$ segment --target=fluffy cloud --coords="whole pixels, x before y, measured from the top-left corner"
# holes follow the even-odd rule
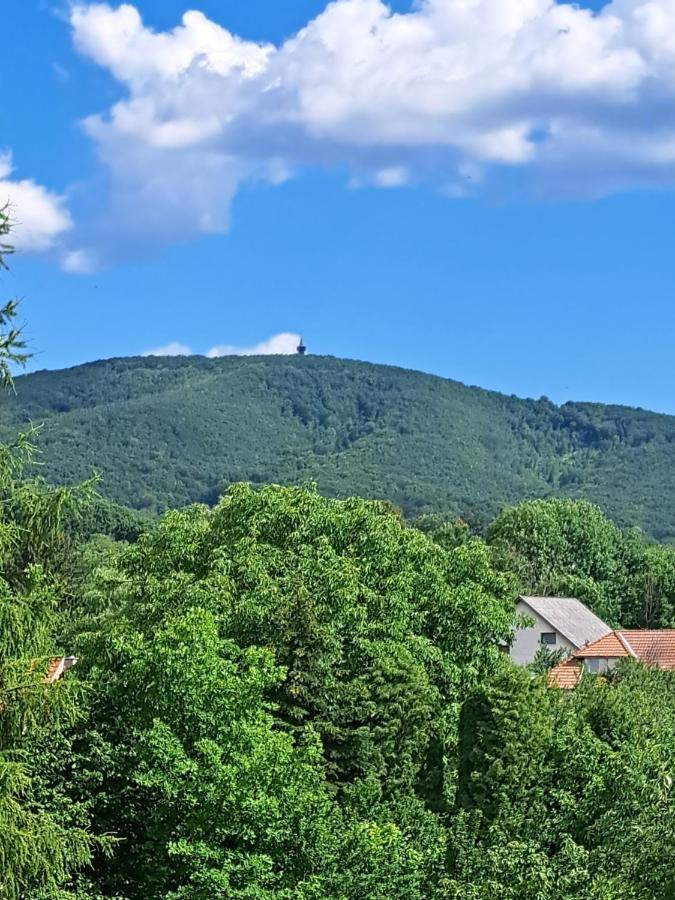
[[[239,356],[272,355],[291,355],[296,353],[301,340],[300,335],[292,333],[282,332],[251,346],[217,345],[207,351],[206,356],[210,358],[215,358],[234,355]],[[185,356],[190,355],[194,352],[189,346],[177,341],[172,341],[166,345],[146,351],[143,356]]]
[[[226,345],[215,346],[208,351],[207,356],[213,358],[234,355],[245,356],[268,355],[291,355],[296,353],[301,340],[300,334],[283,332],[249,347]]]
[[[391,187],[427,181],[451,197],[489,188],[491,177],[506,169],[522,171],[531,187],[548,195],[589,196],[642,185],[672,185],[675,181],[675,126],[671,113],[675,92],[675,0],[613,0],[598,13],[556,0],[417,0],[407,13],[394,14],[382,0],[337,0],[280,47],[241,40],[197,11],[187,12],[174,30],[157,33],[146,27],[134,6],[75,5],[70,12],[75,48],[104,68],[123,86],[126,95],[104,114],[91,116],[84,123],[110,173],[112,205],[107,221],[122,222],[130,244],[151,234],[159,244],[227,229],[231,200],[242,183],[257,179],[277,184],[302,166],[349,165],[354,183]]]
[[[192,354],[192,351],[190,347],[177,341],[173,341],[161,347],[154,348],[144,352],[142,356],[187,356]]]
[[[63,235],[72,228],[73,223],[63,197],[51,192],[31,179],[16,180],[13,175],[12,155],[7,151],[0,154],[0,206],[8,205],[13,223],[12,240],[17,249],[28,252],[42,252],[52,249]]]

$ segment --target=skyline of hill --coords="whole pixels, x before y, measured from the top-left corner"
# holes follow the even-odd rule
[[[505,506],[532,497],[557,496],[583,497],[597,503],[621,526],[640,525],[657,540],[675,539],[675,417],[635,408],[574,401],[558,406],[547,399],[521,399],[420,372],[357,361],[318,356],[206,357],[116,357],[61,370],[43,370],[16,378],[16,395],[6,400],[0,412],[1,437],[5,439],[30,422],[44,424],[40,439],[40,473],[51,482],[70,483],[82,480],[96,470],[102,472],[101,492],[111,499],[137,509],[157,511],[195,501],[211,502],[233,481],[296,483],[314,481],[326,496],[358,495],[388,499],[411,517],[424,511],[460,516],[480,525]]]

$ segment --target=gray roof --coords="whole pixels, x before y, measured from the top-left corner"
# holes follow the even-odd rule
[[[523,596],[518,599],[523,602],[531,609],[548,622],[557,631],[565,637],[578,649],[591,642],[597,640],[610,632],[611,628],[576,598],[548,597],[533,597]]]

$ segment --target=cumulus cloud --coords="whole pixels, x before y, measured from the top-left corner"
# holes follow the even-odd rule
[[[251,346],[220,345],[212,347],[207,353],[208,358],[214,358],[233,355],[244,356],[269,355],[291,355],[297,353],[297,348],[301,341],[299,334],[285,332],[278,334]]]
[[[42,252],[50,250],[55,247],[61,237],[74,226],[65,202],[65,198],[48,190],[31,179],[15,179],[11,152],[5,151],[0,154],[0,207],[8,205],[13,226],[12,241],[17,249],[28,252]]]
[[[489,188],[502,170],[522,171],[524,184],[547,195],[593,196],[625,188],[675,184],[675,0],[614,0],[597,12],[554,0],[417,0],[406,13],[395,13],[381,0],[336,0],[280,47],[242,40],[198,11],[186,12],[179,26],[161,33],[148,28],[133,5],[75,4],[70,15],[76,49],[107,70],[124,88],[125,96],[104,113],[90,116],[84,124],[110,174],[113,216],[132,243],[151,234],[159,244],[228,229],[230,201],[243,183],[258,180],[276,184],[304,166],[349,166],[353,183],[390,187],[427,182],[451,197]]]
[[[172,341],[165,345],[145,351],[142,355],[147,357],[152,356],[187,356],[192,354],[192,351],[190,347],[177,341]]]
[[[297,353],[297,348],[301,341],[301,335],[287,332],[282,332],[250,346],[242,346],[226,344],[214,346],[204,354],[209,358],[216,358],[228,356],[283,355],[291,355]],[[191,347],[178,341],[173,341],[165,345],[144,352],[142,356],[186,356],[194,353]]]

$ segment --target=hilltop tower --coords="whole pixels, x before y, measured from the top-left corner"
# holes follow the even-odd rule
[[[306,354],[307,349],[303,342],[302,338],[301,336],[299,345],[297,347],[297,354],[301,356],[307,355]]]

